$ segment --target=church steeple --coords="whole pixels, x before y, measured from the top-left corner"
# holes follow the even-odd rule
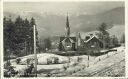
[[[70,28],[68,16],[68,12],[67,14],[66,25],[66,37],[69,37],[70,35]]]

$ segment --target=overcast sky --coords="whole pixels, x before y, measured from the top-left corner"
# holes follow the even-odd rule
[[[18,11],[18,13],[23,12],[21,13],[25,12],[29,13],[30,12],[36,12],[44,14],[44,13],[47,14],[45,13],[50,14],[58,14],[65,15],[67,12],[71,14],[72,15],[87,14],[94,14],[106,11],[107,10],[108,10],[118,7],[124,7],[124,2],[112,2],[112,1],[110,2],[106,1],[108,2],[103,1],[105,2],[98,2],[94,1],[96,2],[8,2],[4,3],[4,11],[9,12],[17,13]]]

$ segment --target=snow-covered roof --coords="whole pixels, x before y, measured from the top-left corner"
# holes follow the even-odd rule
[[[97,38],[101,43],[102,41],[95,35],[91,36],[90,37],[88,40],[84,41],[86,43],[93,39],[94,37]]]
[[[76,37],[60,37],[60,41],[63,42],[71,41],[69,42],[73,43],[71,42],[76,42]]]

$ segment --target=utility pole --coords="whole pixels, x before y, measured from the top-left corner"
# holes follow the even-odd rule
[[[35,29],[35,25],[33,25],[34,38],[34,55],[35,63],[35,67],[34,65],[35,71],[34,70],[35,73],[35,77],[37,77],[37,59],[36,46],[36,34]]]

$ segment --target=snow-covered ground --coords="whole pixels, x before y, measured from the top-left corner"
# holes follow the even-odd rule
[[[43,69],[53,69],[51,68],[55,69],[53,68],[58,68],[63,64],[58,64],[54,65],[56,64],[50,65],[46,65],[47,63],[47,59],[53,57],[58,57],[59,59],[59,63],[66,63],[68,61],[68,57],[62,56],[57,55],[48,53],[44,53],[40,54],[37,54],[38,64],[40,65],[37,66],[38,70]],[[19,57],[21,59],[21,63],[20,64],[16,64],[16,59],[14,59],[10,60],[11,64],[11,65],[15,67],[15,69],[19,71],[19,70],[23,70],[26,69],[27,65],[27,59],[34,58],[34,55],[27,55],[29,56]]]
[[[89,64],[91,65],[87,68],[78,72],[73,74],[72,76],[81,76],[79,75],[86,76],[100,76],[98,75],[102,76],[109,76],[103,73],[107,72],[106,73],[109,71],[109,72],[116,70],[114,71],[118,70],[119,72],[119,67],[121,71],[122,70],[124,70],[120,68],[120,65],[118,68],[117,66],[121,64],[122,65],[124,66],[121,66],[123,68],[124,67],[125,56],[124,47],[119,47],[117,48],[113,48],[118,50],[116,51],[118,52],[109,52],[107,57],[107,55],[104,55],[96,57],[96,58],[93,62],[95,63]],[[96,61],[100,58],[102,60],[98,61]],[[101,73],[99,75],[96,74]],[[126,71],[121,72],[123,73]],[[107,68],[108,70],[108,71],[106,70]],[[111,75],[113,74],[108,74]],[[103,72],[104,71],[106,72]],[[102,74],[104,75],[101,75]]]
[[[58,72],[58,74],[54,74],[53,76],[87,76],[85,77],[90,76],[101,76],[99,77],[108,76],[124,76],[125,74],[125,54],[124,49],[126,48],[122,47],[118,47],[113,49],[117,49],[117,51],[111,52],[110,52],[107,54],[96,57],[92,57],[90,61],[89,62],[89,67],[87,67],[88,65],[87,57],[85,57],[85,59],[76,66],[74,67],[70,66],[67,70],[62,72]]]
[[[93,74],[97,73],[99,71],[103,70],[108,67],[111,67],[112,65],[117,63],[125,59],[124,55],[125,57],[124,50],[125,49],[122,45],[121,47],[113,48],[118,50],[116,51],[110,52],[107,54],[95,57],[93,56],[89,56],[89,62],[88,60],[88,56],[86,55],[78,56],[74,56],[70,57],[71,63],[70,61],[70,63],[68,63],[69,59],[69,57],[56,55],[54,54],[49,53],[45,53],[37,54],[38,62],[39,65],[37,65],[37,69],[39,72],[38,76],[46,76],[45,74],[47,74],[46,72],[44,75],[44,73],[47,69],[47,71],[50,70],[52,70],[47,73],[51,72],[49,73],[57,73],[52,75],[53,76],[89,76],[89,75],[93,76]],[[12,64],[15,68],[17,70],[20,72],[24,72],[22,71],[27,67],[26,62],[27,64],[26,60],[30,58],[32,58],[35,56],[33,55],[29,55],[27,56],[21,57],[20,56],[22,65],[17,65],[15,61],[17,60],[13,59],[11,61]],[[59,59],[59,63],[61,64],[50,64],[48,65],[46,64],[47,58],[51,58],[52,57],[58,57]],[[78,57],[82,58],[82,61],[78,62],[77,61]],[[63,67],[68,65],[69,67],[68,66],[67,70],[63,70]],[[75,64],[76,62],[77,64],[73,66],[73,64]],[[89,67],[86,66],[90,65],[89,66]]]

